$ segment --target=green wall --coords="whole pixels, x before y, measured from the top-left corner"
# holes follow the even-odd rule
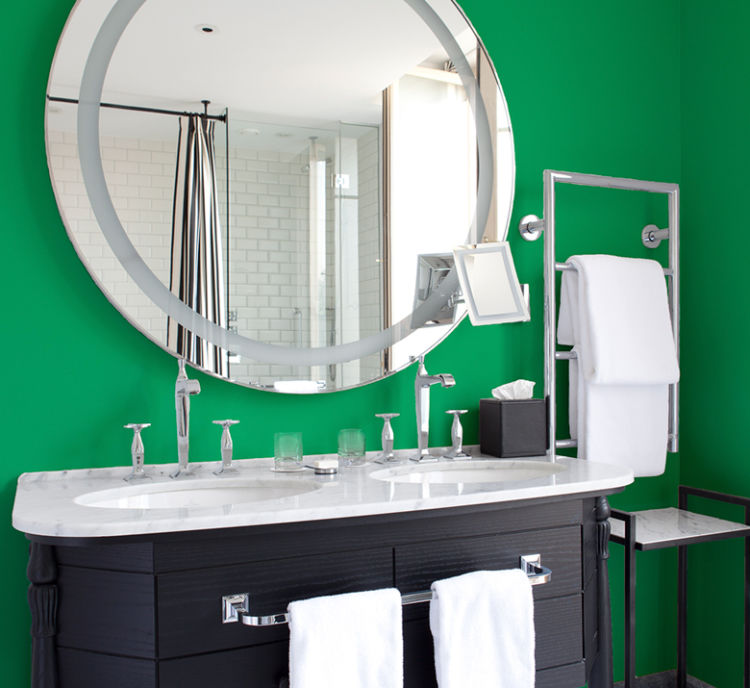
[[[750,157],[748,126],[750,119],[750,60],[747,49],[747,32],[750,25],[750,4],[739,0],[722,0],[710,3],[682,0],[682,168],[681,181],[683,225],[682,263],[685,277],[682,290],[683,305],[682,416],[682,464],[680,478],[683,483],[746,496],[750,494],[750,464],[745,433],[750,406],[745,385],[750,378],[750,360],[741,345],[745,336],[750,334],[747,256],[750,246],[744,203],[747,198],[747,162]],[[720,688],[742,686],[743,545],[741,539],[723,543],[698,545],[690,553],[689,672]],[[697,502],[706,512],[742,520],[743,514],[739,507],[717,510]],[[733,218],[724,240],[718,240],[723,229],[719,218]],[[721,561],[721,583],[717,585],[717,561]]]
[[[6,687],[28,686],[29,619],[25,604],[25,539],[9,527],[15,484],[20,472],[126,464],[129,460],[129,439],[123,423],[148,420],[154,425],[144,434],[148,462],[168,462],[174,458],[173,359],[133,330],[99,292],[75,254],[62,225],[47,176],[43,134],[44,91],[54,48],[73,0],[40,0],[6,6],[3,129],[6,133],[1,191],[3,233],[2,276],[9,316],[5,327],[3,388],[4,456],[0,469],[4,564],[0,569],[0,659]],[[541,211],[542,169],[550,168],[680,182],[680,1],[631,0],[627,3],[575,0],[565,3],[535,0],[466,0],[462,3],[495,61],[510,107],[516,142],[518,173],[513,228],[522,214]],[[236,456],[269,456],[273,430],[302,429],[307,452],[331,451],[338,428],[354,424],[365,428],[370,449],[378,446],[380,428],[374,412],[401,411],[395,426],[398,446],[414,446],[412,369],[363,389],[309,398],[281,396],[236,387],[199,374],[203,393],[193,401],[193,458],[215,458],[219,435],[210,420],[230,416],[243,420],[234,435]],[[449,430],[444,410],[458,405],[473,409],[466,422],[467,440],[476,440],[477,400],[498,383],[522,376],[542,382],[541,245],[522,242],[513,229],[511,241],[521,280],[532,285],[532,323],[472,329],[466,322],[426,358],[430,371],[454,373],[458,386],[433,393],[434,442],[448,442]],[[667,219],[663,203],[651,197],[593,190],[565,189],[560,194],[558,259],[575,252],[601,251],[641,257],[640,227]],[[655,554],[639,562],[639,673],[674,667],[673,556]],[[641,480],[611,501],[618,507],[660,506],[674,503],[680,458],[671,457],[664,477]],[[621,647],[621,556],[613,547],[612,566],[617,648]],[[716,430],[726,429],[716,409]],[[696,462],[695,480],[704,479]],[[617,673],[622,665],[616,648]]]

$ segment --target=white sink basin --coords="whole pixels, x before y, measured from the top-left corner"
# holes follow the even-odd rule
[[[433,484],[482,483],[497,483],[525,481],[548,477],[565,470],[564,466],[547,462],[512,460],[478,460],[452,463],[445,462],[404,465],[372,472],[371,477],[380,480],[399,483]]]
[[[83,494],[75,498],[75,502],[80,505],[100,508],[121,509],[160,509],[210,507],[273,500],[300,495],[320,488],[320,485],[306,481],[286,479],[209,478],[201,479],[176,480],[170,483],[151,483],[147,482]]]

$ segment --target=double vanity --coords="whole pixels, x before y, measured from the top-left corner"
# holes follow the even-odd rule
[[[247,614],[273,617],[283,613],[290,601],[307,597],[395,586],[404,594],[427,590],[434,580],[474,570],[517,567],[521,555],[540,555],[541,564],[552,572],[549,583],[534,586],[538,688],[597,685],[595,664],[606,660],[606,642],[600,647],[600,617],[606,620],[606,552],[597,548],[597,530],[606,526],[606,496],[633,481],[630,471],[610,465],[559,457],[553,464],[544,457],[504,461],[481,455],[471,447],[475,459],[459,462],[375,464],[344,469],[334,475],[317,475],[311,470],[289,473],[274,472],[272,458],[235,461],[233,471],[214,476],[215,464],[194,464],[192,475],[170,479],[174,465],[147,466],[148,479],[126,482],[129,469],[116,468],[23,474],[19,480],[13,522],[32,541],[29,571],[34,643],[33,688],[101,687],[188,688],[208,685],[274,687],[286,684],[289,631],[285,625],[254,626],[222,622],[225,597],[247,594]],[[404,607],[405,685],[413,688],[435,686],[427,602]]]
[[[69,236],[86,268],[114,306],[152,342],[210,375],[260,389],[313,393],[348,389],[383,379],[420,359],[416,382],[417,447],[390,463],[344,468],[335,474],[277,473],[272,459],[241,460],[225,466],[188,464],[189,397],[201,388],[182,372],[176,386],[178,465],[144,465],[137,425],[132,467],[23,474],[18,483],[12,524],[32,541],[28,570],[33,644],[32,688],[202,688],[206,686],[276,688],[287,682],[288,632],[286,625],[247,626],[249,617],[281,618],[290,600],[394,586],[404,595],[429,590],[432,581],[474,570],[518,567],[520,556],[537,556],[552,578],[534,588],[537,688],[602,688],[612,683],[606,550],[609,509],[605,497],[633,481],[631,470],[577,459],[496,459],[471,448],[472,460],[429,462],[429,386],[463,384],[449,375],[428,375],[421,356],[445,338],[475,302],[473,289],[459,289],[460,256],[498,241],[503,270],[474,270],[488,276],[483,299],[501,313],[476,325],[529,319],[505,238],[513,205],[515,161],[508,108],[491,59],[462,10],[453,0],[345,0],[329,3],[236,1],[78,0],[59,42],[47,89],[46,137],[51,179]],[[409,688],[436,686],[426,601],[404,607],[405,685]],[[461,457],[460,409],[455,410],[452,456]],[[546,383],[552,441],[556,405]],[[463,397],[474,400],[487,393],[482,384]],[[185,156],[188,139],[204,158]]]

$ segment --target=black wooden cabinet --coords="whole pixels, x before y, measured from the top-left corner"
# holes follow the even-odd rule
[[[577,688],[584,684],[598,651],[598,591],[595,498],[577,498],[488,505],[326,521],[126,537],[76,539],[32,537],[32,560],[45,560],[45,570],[56,570],[55,580],[45,582],[57,591],[57,613],[45,642],[56,650],[35,661],[48,664],[35,672],[45,677],[44,688],[199,688],[215,685],[225,688],[277,688],[287,674],[288,630],[285,626],[259,628],[221,623],[221,596],[248,591],[253,615],[283,612],[292,599],[394,586],[404,593],[427,589],[433,580],[481,569],[501,569],[517,566],[519,555],[540,553],[543,564],[552,570],[552,582],[534,587],[538,688]],[[435,682],[427,603],[404,608],[405,682],[406,688],[434,688]]]

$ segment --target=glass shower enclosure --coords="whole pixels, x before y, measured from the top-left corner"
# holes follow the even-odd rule
[[[228,222],[227,253],[227,296],[230,326],[240,334],[272,345],[300,347],[322,347],[352,342],[382,330],[384,321],[381,140],[379,126],[347,124],[313,127],[271,124],[229,113],[228,162],[219,160],[217,168],[225,168],[222,197]],[[314,381],[321,390],[349,386],[381,374],[382,364],[380,353],[367,358],[330,366],[274,365],[230,356],[230,377],[270,388],[279,380]]]

